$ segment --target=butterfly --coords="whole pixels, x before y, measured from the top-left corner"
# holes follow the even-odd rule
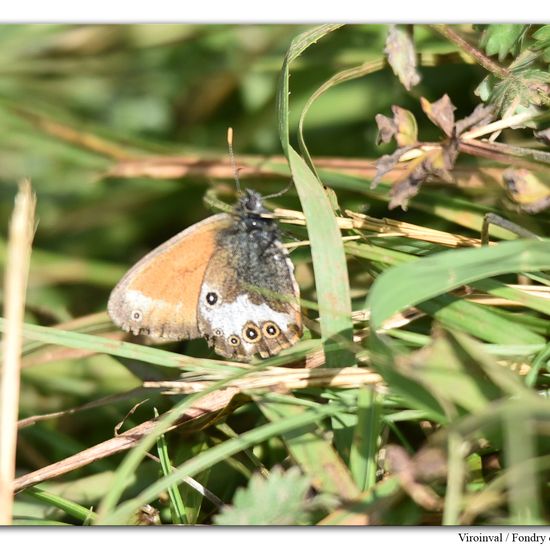
[[[296,343],[302,335],[302,325],[299,301],[300,293],[294,274],[294,266],[281,242],[276,220],[263,216],[270,211],[263,205],[261,193],[247,189],[238,200],[231,214],[224,213],[211,216],[179,233],[148,254],[130,269],[112,291],[108,304],[108,312],[114,323],[129,332],[172,340],[185,340],[204,337],[217,354],[226,358],[248,362],[257,353],[263,358],[275,355]]]

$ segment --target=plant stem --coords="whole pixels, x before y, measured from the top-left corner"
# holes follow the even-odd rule
[[[429,25],[435,30],[441,34],[446,38],[457,45],[462,50],[468,54],[479,64],[498,78],[505,79],[510,76],[510,72],[505,68],[496,63],[485,55],[479,50],[470,44],[457,33],[448,25],[440,25]]]

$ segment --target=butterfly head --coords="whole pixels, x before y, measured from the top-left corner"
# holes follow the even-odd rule
[[[236,211],[245,214],[261,214],[269,211],[264,207],[263,202],[262,195],[258,192],[250,189],[246,189],[243,196],[239,198],[236,207]]]
[[[270,232],[276,231],[276,224],[273,219],[263,217],[263,214],[270,212],[263,204],[262,194],[246,188],[244,195],[240,197],[235,206],[234,213],[239,227],[249,232],[256,230],[260,230]]]

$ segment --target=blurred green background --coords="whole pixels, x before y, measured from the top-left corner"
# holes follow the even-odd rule
[[[234,127],[236,156],[282,154],[277,132],[276,89],[284,54],[292,38],[308,27],[295,25],[5,25],[0,27],[0,165],[1,219],[4,233],[18,179],[29,176],[38,195],[36,249],[126,265],[166,238],[209,213],[202,205],[202,196],[211,181],[188,178],[181,180],[116,179],[104,177],[114,159],[54,137],[44,129],[44,123],[62,124],[141,154],[226,155],[226,127]],[[392,149],[376,147],[375,113],[388,113],[395,102],[423,118],[417,100],[422,94],[433,101],[447,91],[457,107],[457,118],[468,114],[476,103],[473,91],[483,75],[478,66],[455,63],[445,66],[445,78],[441,78],[441,68],[421,67],[422,82],[408,94],[389,68],[336,87],[316,102],[308,115],[305,128],[306,141],[313,156],[372,158]],[[383,56],[386,25],[350,25],[330,34],[293,65],[291,84],[291,128],[296,126],[303,104],[323,82],[338,71]],[[92,288],[77,292],[70,306],[70,316],[98,310],[105,306],[106,293],[104,288]],[[415,31],[416,48],[423,53],[447,53],[455,48],[432,32],[419,26]],[[438,138],[438,129],[427,124],[421,139]],[[260,182],[261,189],[278,190],[286,181]],[[60,283],[71,278],[70,272],[50,274]],[[380,214],[387,212],[384,204],[380,204]],[[289,205],[298,206],[289,196]]]

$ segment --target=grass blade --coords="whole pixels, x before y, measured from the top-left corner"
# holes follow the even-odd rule
[[[289,160],[294,180],[307,221],[318,298],[321,330],[325,350],[327,366],[344,367],[355,364],[354,353],[348,348],[329,350],[330,343],[343,344],[352,342],[351,303],[347,265],[342,241],[333,210],[320,182],[316,178],[304,161],[291,147],[289,153]]]
[[[168,492],[170,503],[170,509],[172,516],[172,523],[177,524],[187,524],[188,522],[184,504],[177,483],[168,488]],[[167,443],[164,434],[161,434],[157,441],[157,449],[163,474],[165,476],[169,475],[172,470],[172,464],[169,457]],[[158,416],[158,414],[155,409],[155,416]]]
[[[320,26],[305,32],[293,39],[285,57],[278,90],[279,133],[284,152],[288,159],[292,174],[307,221],[308,233],[311,246],[317,292],[319,299],[320,325],[324,345],[328,344],[331,340],[347,343],[352,343],[351,305],[347,266],[340,234],[331,205],[324,191],[321,183],[305,162],[289,144],[289,92],[290,64],[310,46],[327,34],[340,27],[340,24]],[[355,363],[354,354],[348,349],[330,351],[325,347],[327,365],[342,367],[349,366]]]
[[[289,149],[289,137],[290,133],[289,124],[289,103],[288,99],[290,92],[289,86],[290,70],[290,64],[298,57],[312,44],[318,41],[319,39],[342,26],[342,24],[326,24],[314,28],[299,35],[293,39],[287,52],[282,67],[279,86],[278,90],[277,101],[279,117],[279,135],[285,155],[288,157]]]
[[[96,520],[96,514],[91,510],[69,500],[58,495],[54,494],[39,487],[31,487],[26,490],[25,494],[45,503],[53,506],[65,512],[72,517],[78,520],[84,524],[88,524]]]
[[[350,455],[350,469],[354,480],[361,492],[369,490],[375,486],[376,479],[378,448],[378,440],[381,430],[381,415],[382,409],[380,396],[374,388],[361,388],[358,393],[358,401],[357,424],[354,431]]]
[[[503,345],[541,345],[545,344],[545,338],[514,321],[509,320],[495,312],[492,308],[473,303],[450,295],[443,295],[418,305],[419,309],[431,315],[449,329],[465,332],[487,342]]]
[[[516,273],[524,271],[550,268],[550,240],[518,240],[498,244],[494,246],[475,249],[447,251],[400,266],[390,269],[377,278],[369,294],[367,304],[371,309],[371,321],[374,328],[379,329],[384,321],[395,313],[465,284],[504,273]]]
[[[509,475],[508,480],[508,495],[512,522],[521,525],[539,525],[544,523],[540,498],[540,489],[542,485],[538,480],[538,473],[531,459],[537,455],[537,446],[535,438],[536,430],[536,419],[527,414],[504,414],[505,448]]]
[[[142,361],[156,365],[178,368],[193,371],[198,371],[204,369],[213,371],[219,374],[222,370],[234,372],[241,369],[238,365],[225,362],[191,357],[147,346],[117,341],[111,339],[93,335],[23,323],[23,336],[28,339],[79,349],[84,349]],[[0,317],[0,332],[4,332],[6,328],[6,320]]]

